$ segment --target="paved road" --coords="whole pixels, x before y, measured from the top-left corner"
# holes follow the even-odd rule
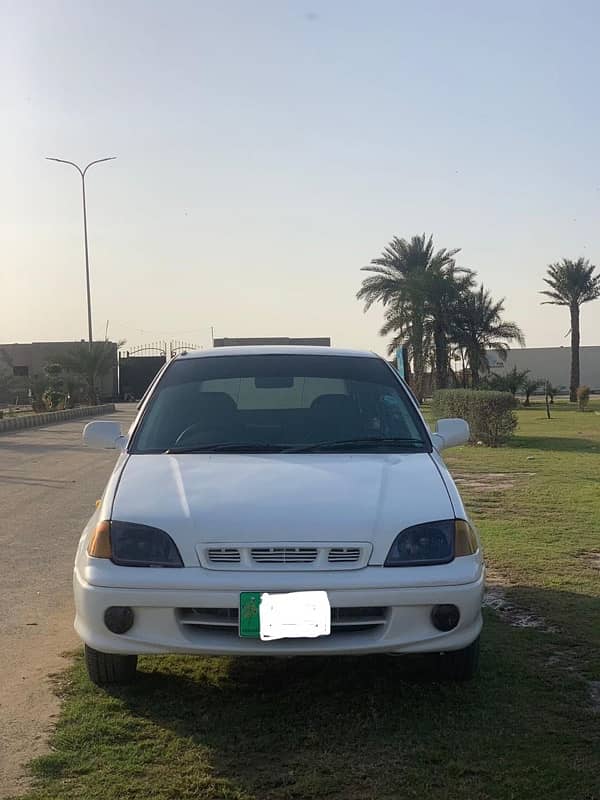
[[[72,626],[73,612],[71,590],[72,563],[80,531],[91,513],[116,459],[114,451],[91,451],[82,444],[81,433],[86,419],[0,435],[0,796],[8,796],[24,785],[19,764],[44,750],[47,728],[59,708],[50,688],[49,674],[61,670],[67,663],[60,655],[79,647]],[[125,431],[134,417],[135,405],[121,405],[114,415],[101,417],[119,421]]]

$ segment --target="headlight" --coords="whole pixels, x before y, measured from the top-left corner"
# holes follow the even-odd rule
[[[156,528],[140,524],[118,521],[103,521],[98,524],[88,546],[88,555],[99,558],[110,558],[116,565],[142,567],[183,567],[182,559],[174,542],[166,532]]]
[[[388,567],[407,566],[421,566],[448,563],[456,557],[473,554],[477,551],[478,547],[477,537],[469,523],[463,520],[444,520],[422,524],[408,528],[397,536],[388,554],[384,566]]]

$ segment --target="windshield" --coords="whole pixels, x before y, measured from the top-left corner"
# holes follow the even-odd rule
[[[153,393],[131,445],[130,452],[140,453],[175,452],[281,452],[289,450],[306,452],[330,449],[336,451],[411,452],[429,450],[430,444],[424,425],[401,383],[383,361],[377,358],[324,355],[282,355],[213,356],[176,360],[168,367]]]

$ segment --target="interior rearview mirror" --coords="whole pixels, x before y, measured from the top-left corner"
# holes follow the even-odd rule
[[[116,422],[105,420],[96,420],[85,425],[83,432],[83,440],[86,445],[95,449],[117,449],[124,450],[127,444],[127,437],[122,435],[121,429],[120,425]]]
[[[457,418],[446,418],[437,421],[435,431],[432,435],[433,443],[437,450],[464,444],[468,442],[470,437],[470,431],[468,423],[465,420]]]

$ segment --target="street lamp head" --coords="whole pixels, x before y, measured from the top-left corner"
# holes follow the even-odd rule
[[[45,156],[46,160],[51,160],[56,162],[63,163],[70,165],[77,169],[83,177],[88,168],[92,165],[116,159],[116,157],[108,157],[96,160],[89,162],[82,170],[79,165],[74,162],[54,157],[46,157]]]

